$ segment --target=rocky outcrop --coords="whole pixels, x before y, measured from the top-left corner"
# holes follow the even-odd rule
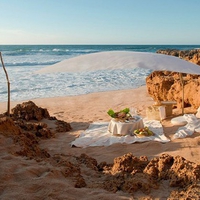
[[[136,191],[146,194],[151,194],[151,191],[155,191],[165,184],[168,184],[169,188],[168,192],[169,197],[166,199],[199,199],[200,189],[200,165],[189,161],[180,156],[173,156],[165,154],[152,158],[150,161],[147,156],[143,156],[137,157],[131,153],[126,154],[115,158],[113,162],[107,163],[104,161],[98,164],[97,160],[85,154],[77,155],[68,154],[50,153],[48,149],[42,149],[40,143],[41,138],[34,134],[30,125],[30,131],[23,131],[11,117],[0,116],[0,138],[7,137],[9,140],[8,146],[10,154],[24,157],[23,168],[25,165],[28,175],[28,170],[31,170],[31,174],[34,173],[36,178],[43,182],[47,179],[42,179],[46,176],[49,176],[55,179],[55,177],[63,178],[70,182],[76,188],[90,189],[92,191],[97,189],[115,192],[120,192],[129,193],[132,197]],[[19,180],[19,172],[18,174],[12,165],[12,171],[8,163],[8,168],[5,175],[4,174],[5,169],[1,174],[1,180],[5,181],[4,177],[7,176],[9,180],[11,179]],[[11,157],[7,156],[3,156],[2,162],[10,161]],[[34,159],[38,163],[37,168],[35,165],[31,166],[33,162],[30,162],[29,159]],[[39,122],[34,127],[41,126],[47,127],[46,125]],[[5,185],[14,184],[12,182]],[[44,165],[44,169],[40,167]]]
[[[95,159],[85,154],[81,154],[80,156],[67,156],[57,155],[53,157],[53,161],[51,163],[62,168],[62,174],[67,178],[72,178],[75,183],[73,187],[80,188],[85,187],[90,189],[95,188],[104,189],[108,191],[116,192],[121,191],[132,194],[138,191],[148,194],[154,189],[158,189],[162,182],[168,182],[169,186],[174,188],[172,197],[184,195],[189,196],[182,191],[190,192],[190,196],[197,197],[200,190],[196,185],[198,185],[200,181],[200,165],[189,161],[180,156],[171,156],[167,154],[164,154],[159,157],[150,160],[150,162],[146,156],[135,157],[131,152],[115,158],[113,163],[107,164],[105,161],[99,164]],[[180,190],[182,194],[178,194]],[[195,187],[197,189],[192,191]]]
[[[39,147],[39,141],[42,139],[52,138],[55,134],[55,132],[66,132],[72,129],[69,123],[62,121],[63,120],[58,120],[54,117],[50,117],[49,113],[47,109],[41,108],[31,101],[28,101],[18,105],[12,109],[11,117],[8,117],[3,114],[0,115],[0,135],[12,138],[14,144],[18,145],[19,147],[16,152],[12,152],[12,154],[23,156],[30,158],[46,158],[50,157],[49,153],[45,150]],[[47,124],[40,120],[46,118],[48,122],[48,120],[55,120],[55,129],[49,128]]]
[[[177,103],[177,107],[180,108],[182,107],[183,88],[179,73],[170,72],[166,71],[155,71],[150,74],[146,79],[147,89],[150,96],[156,101],[176,101]],[[200,106],[200,76],[198,75],[182,74],[183,78],[184,86],[184,107],[191,106],[196,109]],[[196,64],[200,65],[200,50],[181,51],[177,50],[160,50],[156,52],[158,53],[162,53],[163,54],[176,56],[188,61],[192,62]]]
[[[200,65],[200,49],[186,50],[182,51],[178,50],[169,49],[167,50],[158,50],[156,53],[164,54],[169,55],[175,56],[183,59],[187,61],[189,61],[198,65]]]
[[[5,136],[6,137],[12,138],[13,143],[18,146],[18,148],[14,148],[10,150],[12,154],[16,155],[25,156],[29,158],[44,158],[49,157],[49,154],[43,149],[42,149],[39,147],[38,138],[34,133],[29,131],[30,132],[25,131],[19,127],[16,123],[17,122],[12,119],[13,118],[1,116],[0,119],[0,134]]]
[[[15,105],[17,106],[12,109],[12,116],[15,118],[19,119],[19,118],[27,121],[31,120],[35,120],[39,121],[43,119],[44,118],[49,118],[50,116],[47,110],[47,109],[42,108],[37,106],[34,102],[30,101],[27,102],[23,102],[22,104]]]
[[[20,135],[21,133],[21,129],[17,126],[15,124],[13,120],[9,117],[4,116],[0,116],[0,134],[1,134],[5,136],[16,135]]]
[[[30,101],[26,102],[21,103],[23,104],[18,104],[11,110],[12,112],[11,116],[21,128],[27,131],[33,131],[39,136],[48,138],[52,136],[53,135],[49,129],[47,128],[47,124],[43,123],[45,122],[39,122],[43,119],[55,120],[56,128],[56,132],[66,132],[71,130],[72,129],[70,124],[66,122],[61,120],[57,120],[56,118],[51,116],[46,108],[42,108],[37,106],[34,102]]]
[[[196,184],[199,184],[200,178],[200,165],[194,163],[186,160],[180,156],[176,156],[174,157],[167,154],[164,154],[157,158],[153,158],[150,162],[146,156],[142,156],[138,158],[131,153],[129,153],[122,156],[115,158],[113,165],[109,166],[104,166],[104,172],[107,176],[103,184],[103,188],[110,191],[116,192],[119,190],[133,194],[135,192],[139,190],[146,194],[149,194],[151,190],[159,188],[159,184],[164,180],[168,180],[170,187],[176,187],[183,190],[183,188],[187,190],[188,187],[195,187]],[[198,187],[196,194],[194,192],[194,197],[199,191]],[[174,194],[179,195],[179,193],[174,191]],[[187,191],[191,191],[190,189]]]

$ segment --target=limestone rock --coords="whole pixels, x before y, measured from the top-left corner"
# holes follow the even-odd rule
[[[189,161],[180,156],[173,156],[166,154],[162,154],[160,157],[154,158],[149,161],[146,156],[141,157],[139,158],[135,157],[131,152],[122,156],[115,158],[112,166],[104,167],[105,170],[103,171],[107,176],[103,184],[103,188],[109,191],[117,192],[119,190],[130,193],[133,193],[139,190],[146,194],[150,193],[151,189],[155,189],[159,188],[159,184],[164,180],[168,180],[170,187],[174,187],[181,188],[181,190],[187,189],[189,187],[193,187],[199,183],[200,179],[200,165]],[[199,190],[197,187],[197,191],[192,194],[194,195],[198,194]],[[190,193],[191,189],[188,190]]]
[[[200,65],[200,49],[186,50],[178,50],[172,49],[168,49],[166,50],[158,50],[157,53],[169,55],[175,56],[183,59],[189,61],[198,65]]]
[[[69,123],[59,120],[54,117],[50,117],[50,116],[47,110],[39,107],[35,105],[32,101],[28,101],[30,102],[25,102],[16,106],[16,107],[12,109],[12,113],[10,117],[5,116],[5,114],[0,114],[0,135],[12,138],[14,145],[15,143],[18,147],[16,151],[14,149],[12,152],[13,154],[27,157],[31,159],[35,158],[39,159],[44,158],[49,158],[50,154],[45,150],[40,148],[39,144],[39,140],[53,137],[55,134],[54,130],[53,130],[47,126],[49,125],[41,121],[44,117],[50,120],[55,120],[56,124],[55,131],[60,132],[66,132],[72,129]]]
[[[21,104],[16,105],[11,111],[12,111],[12,116],[17,119],[21,119],[29,121],[30,120],[35,120],[39,121],[43,119],[44,118],[49,118],[50,116],[47,110],[47,109],[42,108],[37,106],[34,102],[30,101],[26,102],[24,102]]]
[[[4,116],[0,117],[0,134],[5,135],[3,136],[19,135],[21,134],[21,130],[14,122],[10,117],[9,117]]]
[[[179,73],[164,71],[156,71],[154,72],[153,72],[146,78],[147,90],[150,96],[156,101],[176,101],[177,103],[177,107],[180,108],[182,107],[182,101],[183,91],[182,82],[181,82]],[[200,106],[200,75],[182,74],[183,75],[184,87],[184,107],[190,106],[196,109]],[[183,59],[194,63],[200,65],[200,50],[181,51],[177,50],[160,50],[156,52],[158,53],[175,56],[179,57]]]

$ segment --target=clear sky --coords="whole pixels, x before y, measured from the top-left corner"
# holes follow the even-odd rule
[[[200,0],[0,0],[0,44],[200,44]]]

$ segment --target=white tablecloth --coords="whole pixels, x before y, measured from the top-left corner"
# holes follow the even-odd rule
[[[137,119],[129,122],[124,122],[118,121],[114,119],[110,119],[112,120],[110,121],[108,127],[108,131],[114,135],[133,135],[133,131],[140,128],[144,128],[144,126],[142,118],[141,118],[137,116],[137,117],[134,118]]]
[[[84,148],[90,146],[107,146],[118,143],[132,144],[133,143],[138,142],[155,141],[163,143],[169,142],[170,140],[164,135],[163,130],[162,123],[161,125],[160,121],[154,120],[148,120],[143,119],[144,126],[150,127],[148,128],[155,133],[154,134],[153,136],[145,137],[139,138],[141,137],[127,135],[118,137],[120,136],[112,135],[108,130],[108,122],[95,122],[91,124],[90,125],[86,131],[81,132],[79,137],[74,140],[71,144],[72,147],[80,147]]]

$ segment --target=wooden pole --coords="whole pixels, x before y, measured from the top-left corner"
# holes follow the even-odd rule
[[[184,82],[183,78],[182,73],[179,73],[182,86],[182,116],[184,113]]]
[[[7,82],[8,91],[8,95],[7,110],[7,115],[10,116],[10,84],[8,74],[5,67],[2,56],[1,52],[0,51],[0,56],[2,65],[6,76]]]

